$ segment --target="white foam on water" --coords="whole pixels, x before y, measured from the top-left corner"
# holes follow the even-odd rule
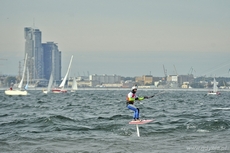
[[[204,133],[206,133],[210,132],[210,131],[202,129],[198,129],[197,132]]]
[[[222,110],[230,110],[230,108],[213,108],[211,109]]]

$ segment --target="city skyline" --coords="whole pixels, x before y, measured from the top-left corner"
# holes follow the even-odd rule
[[[27,65],[29,73],[30,79],[35,81],[39,79],[45,79],[49,80],[51,73],[54,75],[54,80],[61,80],[61,53],[58,48],[57,44],[53,42],[42,43],[42,31],[30,27],[26,27],[24,28],[25,46],[25,51],[24,55],[27,54],[28,56],[27,61]]]
[[[0,60],[0,73],[18,75],[18,64],[23,58],[25,46],[23,27],[34,27],[42,30],[42,43],[51,41],[57,42],[59,48],[62,53],[62,77],[67,69],[70,55],[74,55],[71,71],[71,76],[83,75],[88,73],[93,74],[114,74],[124,76],[138,76],[150,74],[154,76],[164,76],[163,64],[167,70],[168,75],[176,73],[174,67],[175,66],[178,74],[188,74],[192,68],[195,76],[220,76],[229,77],[230,61],[229,63],[230,47],[229,39],[230,35],[229,25],[230,27],[230,2],[226,0],[216,1],[212,0],[208,1],[185,1],[179,0],[171,1],[167,0],[163,1],[138,1],[134,0],[118,1],[107,1],[103,0],[93,1],[77,1],[51,0],[47,2],[46,0],[34,1],[25,0],[23,1],[2,1],[0,7],[0,18],[1,22],[0,29],[1,34],[0,39],[0,58],[7,59],[7,61]]]

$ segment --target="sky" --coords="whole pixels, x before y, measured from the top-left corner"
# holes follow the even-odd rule
[[[181,75],[192,74],[197,77],[199,76],[218,77],[230,77],[230,1],[228,0],[114,0],[13,0],[0,0],[0,74],[18,75],[19,67],[19,61],[22,61],[25,49],[24,27],[31,27],[38,28],[42,33],[42,43],[52,41],[58,44],[58,48],[62,53],[62,77],[66,73],[71,56],[74,56],[71,68],[71,75],[75,76],[93,74],[121,75],[127,77],[132,77],[146,75],[161,76],[165,75],[163,67],[167,70],[167,75]]]

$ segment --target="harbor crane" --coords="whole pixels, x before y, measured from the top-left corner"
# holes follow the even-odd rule
[[[173,65],[174,67],[175,72],[177,76],[178,76],[178,75],[175,65]]]
[[[193,75],[193,72],[197,72],[192,68],[194,67],[191,67],[188,73],[188,75]]]
[[[164,76],[165,74],[165,80],[167,80],[167,71],[164,66],[163,64]]]

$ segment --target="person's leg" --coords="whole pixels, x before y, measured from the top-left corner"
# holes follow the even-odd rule
[[[127,107],[131,110],[135,111],[134,112],[133,118],[135,119],[139,119],[139,109],[134,106],[135,105],[129,104]]]
[[[135,112],[136,119],[139,119],[139,115],[140,111],[139,113],[139,108],[135,108],[138,110]]]

